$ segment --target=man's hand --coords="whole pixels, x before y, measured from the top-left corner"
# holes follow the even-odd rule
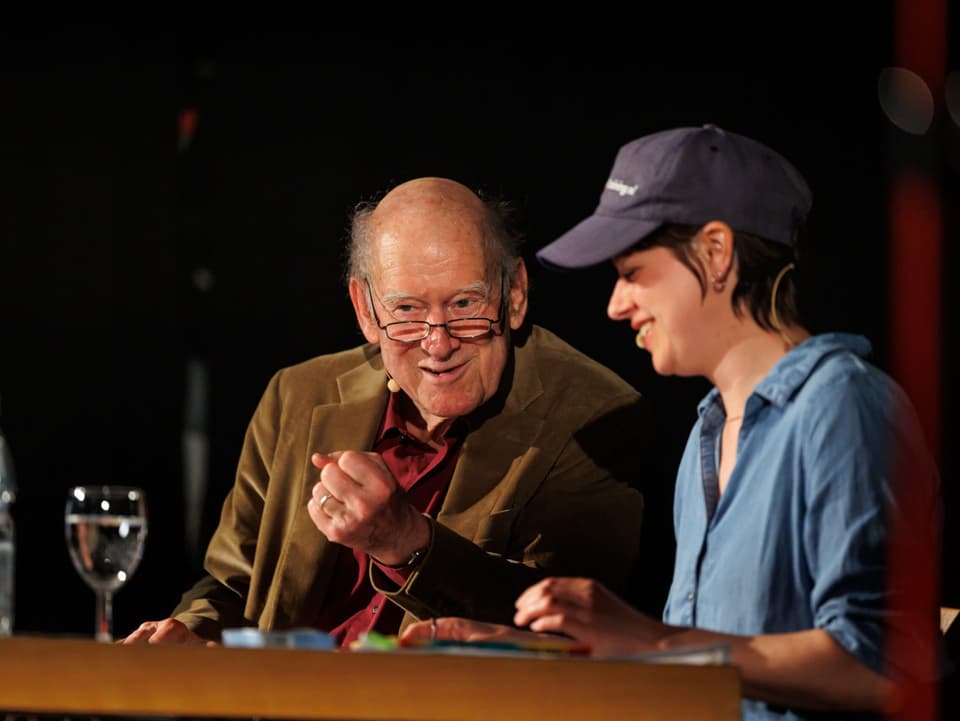
[[[438,639],[461,641],[507,641],[521,643],[525,641],[542,640],[546,638],[556,638],[503,625],[480,622],[458,617],[444,617],[413,623],[406,627],[400,637],[401,642],[405,643]]]
[[[185,624],[172,618],[168,618],[161,621],[151,621],[142,623],[138,628],[125,638],[120,641],[121,644],[201,644],[209,646],[218,646],[216,642],[204,639],[189,630]]]
[[[321,481],[314,486],[307,510],[318,529],[331,541],[367,553],[381,563],[392,565],[405,563],[415,551],[428,545],[430,541],[430,526],[426,518],[407,501],[404,493],[379,454],[370,452],[342,451],[329,454],[313,453],[311,462],[321,470]]]

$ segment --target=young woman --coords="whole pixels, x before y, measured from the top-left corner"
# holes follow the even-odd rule
[[[436,636],[466,639],[558,632],[590,645],[595,655],[622,656],[715,643],[725,643],[743,678],[745,719],[824,717],[822,711],[888,711],[899,701],[902,675],[885,652],[898,601],[888,585],[889,532],[901,511],[896,499],[904,482],[926,502],[927,523],[895,542],[915,543],[918,555],[933,551],[938,526],[937,475],[908,398],[892,379],[865,360],[871,349],[865,338],[837,333],[811,335],[799,318],[794,268],[798,235],[812,203],[804,179],[785,158],[754,140],[710,126],[674,129],[639,138],[621,148],[595,214],[537,253],[543,263],[568,270],[611,260],[618,276],[607,307],[610,318],[629,322],[659,374],[706,377],[715,386],[702,401],[678,471],[674,511],[677,551],[672,584],[661,622],[644,615],[589,578],[549,578],[529,588],[517,599],[514,623],[530,632],[452,618],[411,626],[404,638]],[[902,628],[899,663],[915,667],[927,657],[922,629]],[[895,475],[895,469],[910,469],[908,478]]]

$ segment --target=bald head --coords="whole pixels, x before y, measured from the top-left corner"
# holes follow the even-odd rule
[[[508,279],[518,257],[518,238],[509,230],[508,217],[511,210],[506,203],[483,199],[463,184],[446,178],[425,177],[411,180],[394,187],[377,202],[363,202],[355,208],[350,239],[348,277],[369,281],[376,271],[378,249],[385,239],[443,234],[475,237],[481,246],[489,282],[495,282],[499,278]]]
[[[374,210],[371,221],[375,226],[390,222],[393,218],[413,215],[432,214],[459,215],[467,222],[480,222],[486,211],[482,201],[472,190],[457,182],[449,179],[433,177],[426,177],[408,181],[397,186],[387,193]]]

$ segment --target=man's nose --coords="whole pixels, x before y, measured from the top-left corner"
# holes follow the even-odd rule
[[[432,323],[427,336],[421,341],[421,345],[424,350],[432,355],[439,356],[445,356],[456,350],[460,344],[459,340],[450,335],[445,323]]]

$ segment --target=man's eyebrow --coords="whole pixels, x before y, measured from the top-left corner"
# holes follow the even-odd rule
[[[459,295],[475,293],[485,298],[489,296],[489,287],[487,283],[483,281],[476,281],[458,289],[448,297],[448,300]],[[381,302],[385,305],[390,305],[397,304],[402,301],[413,300],[423,302],[416,294],[398,290],[396,291],[389,291],[381,296]]]

